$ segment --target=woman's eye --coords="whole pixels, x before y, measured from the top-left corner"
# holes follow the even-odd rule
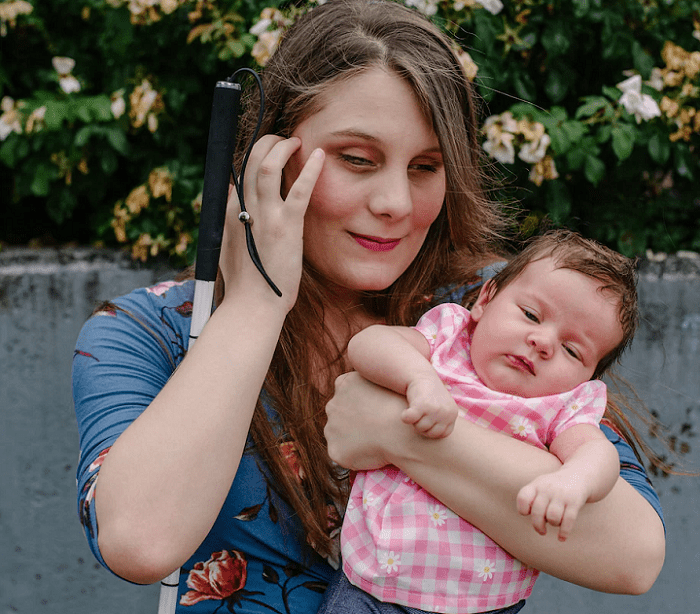
[[[539,319],[535,314],[530,311],[526,309],[522,309],[523,312],[526,318],[536,323],[539,323]]]
[[[436,173],[438,172],[438,166],[435,164],[415,164],[408,167],[412,170],[421,172]]]
[[[370,160],[360,157],[347,154],[340,154],[339,156],[341,160],[350,164],[354,166],[369,166],[373,163]]]

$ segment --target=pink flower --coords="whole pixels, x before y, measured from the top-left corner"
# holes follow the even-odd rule
[[[146,288],[147,292],[155,294],[156,296],[160,296],[164,294],[168,289],[174,286],[180,286],[187,282],[181,281],[183,282],[169,281],[165,281],[148,288]]]
[[[180,604],[184,606],[190,606],[205,600],[221,600],[226,599],[245,586],[247,577],[247,561],[239,551],[220,551],[212,554],[211,558],[204,563],[198,562],[190,572],[186,584],[191,590],[181,597]]]

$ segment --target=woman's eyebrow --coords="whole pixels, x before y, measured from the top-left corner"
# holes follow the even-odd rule
[[[336,137],[349,137],[358,138],[369,141],[374,142],[380,142],[380,139],[373,135],[359,129],[349,128],[346,129],[335,131],[331,133],[331,136]]]

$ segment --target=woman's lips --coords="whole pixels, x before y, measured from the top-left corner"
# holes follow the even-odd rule
[[[401,239],[386,239],[378,237],[369,236],[350,233],[354,240],[363,247],[372,251],[379,252],[384,252],[393,250],[400,243]]]
[[[508,358],[510,362],[515,368],[528,373],[535,376],[534,366],[531,361],[526,358],[522,356],[508,355]]]

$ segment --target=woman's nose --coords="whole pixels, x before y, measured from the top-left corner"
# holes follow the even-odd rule
[[[377,176],[377,184],[376,189],[370,198],[369,207],[371,211],[374,215],[390,218],[394,220],[403,218],[410,215],[413,207],[409,179],[405,172],[395,172],[393,173],[387,173],[382,177]]]

